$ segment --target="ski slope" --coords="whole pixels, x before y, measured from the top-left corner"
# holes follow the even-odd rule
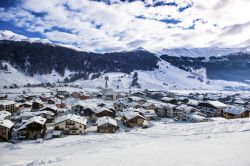
[[[161,166],[171,165],[186,166],[200,165],[205,166],[219,166],[223,165],[232,166],[249,166],[250,162],[249,153],[250,155],[250,119],[226,120],[222,120],[218,119],[212,122],[198,123],[175,123],[167,119],[159,122],[153,122],[153,127],[146,129],[134,129],[129,132],[119,132],[115,134],[98,134],[94,132],[89,132],[85,135],[81,136],[71,136],[55,139],[45,141],[41,143],[37,143],[34,141],[26,141],[18,144],[0,143],[0,165],[5,166],[33,166],[42,165],[57,166],[72,165],[113,166],[137,166],[141,165],[146,166],[150,166],[154,165]]]

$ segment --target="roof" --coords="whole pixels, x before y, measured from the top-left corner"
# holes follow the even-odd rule
[[[138,113],[140,112],[134,112],[129,110],[124,112],[123,111],[123,116],[127,119],[129,120],[137,116],[141,117],[141,118],[145,119],[146,118]]]
[[[223,108],[227,107],[227,105],[221,102],[217,101],[208,101],[208,103],[217,108]]]
[[[113,111],[107,108],[103,107],[98,107],[95,109],[93,109],[93,112],[98,113],[102,113],[100,112],[107,111],[113,113]]]
[[[239,115],[246,111],[244,108],[240,107],[230,107],[226,109],[225,108],[224,112],[236,115]]]
[[[26,128],[27,126],[28,125],[32,123],[37,123],[43,125],[45,124],[46,120],[46,119],[40,116],[35,116],[29,119],[19,128],[16,130],[20,130]]]
[[[4,119],[0,120],[0,126],[7,127],[5,128],[10,128],[14,125],[13,122],[12,122],[9,120],[2,120]]]
[[[197,120],[199,121],[204,120],[208,119],[207,118],[198,114],[196,113],[198,112],[194,112],[187,115],[187,116]]]
[[[193,110],[196,110],[194,107],[188,106],[184,104],[181,105],[175,108],[182,111],[188,111],[189,112]]]
[[[10,100],[0,100],[0,105],[5,105],[3,106],[14,104],[17,102]]]
[[[174,100],[175,100],[175,98],[165,97],[161,98],[162,101],[169,101],[167,102]]]
[[[65,115],[58,117],[54,120],[54,124],[60,123],[64,121],[69,120],[79,123],[85,125],[87,124],[87,119],[86,119],[83,117],[77,115],[71,114],[67,114],[69,115]]]
[[[115,126],[117,126],[117,121],[116,120],[109,117],[100,117],[102,118],[98,118],[96,122],[97,126],[100,126],[104,124],[111,124]]]
[[[36,117],[37,116],[40,116],[41,114],[45,114],[49,115],[54,116],[54,113],[50,111],[37,111],[39,112],[35,112]]]
[[[11,116],[11,113],[7,111],[0,111],[0,119],[5,119],[6,117]]]
[[[188,100],[187,105],[198,106],[199,102],[200,101],[189,99],[189,102]]]
[[[58,108],[54,105],[48,105],[40,109],[40,111],[48,109],[51,109],[56,111]]]

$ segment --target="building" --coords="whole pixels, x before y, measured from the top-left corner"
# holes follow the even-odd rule
[[[44,104],[41,100],[36,100],[32,102],[32,110],[38,110],[42,108]]]
[[[117,122],[116,120],[109,117],[100,117],[102,118],[98,118],[96,122],[97,126],[97,132],[102,133],[115,133],[117,131],[118,127]]]
[[[10,120],[11,118],[11,113],[7,111],[0,111],[0,119],[5,119]]]
[[[16,112],[16,107],[15,106],[16,102],[8,100],[0,100],[0,112],[2,110],[6,111],[11,112],[11,113]]]
[[[230,107],[224,110],[222,114],[224,118],[229,119],[241,118],[245,118],[250,117],[250,113],[249,110],[247,110],[241,107],[237,107],[233,106],[234,107]]]
[[[107,117],[112,117],[114,118],[116,114],[115,110],[107,108],[102,107],[98,107],[92,111],[94,111],[93,117],[92,115],[92,120],[96,120],[98,118],[106,116]]]
[[[228,107],[227,105],[218,101],[209,101],[205,102],[199,102],[198,106],[197,107],[200,111],[201,112],[207,115],[207,117],[220,117],[222,116],[222,112]]]
[[[18,138],[21,139],[34,139],[43,138],[46,130],[46,124],[45,126],[46,119],[40,116],[34,116],[23,123],[22,126],[17,129],[18,133]]]
[[[14,124],[9,120],[4,119],[0,119],[0,140],[7,141],[9,141],[11,138],[11,131]]]
[[[67,114],[69,115],[65,115],[56,118],[53,124],[54,128],[54,130],[58,131],[62,131],[64,135],[71,135],[84,134],[85,132],[87,121],[87,119],[83,117],[77,115],[71,114]]]
[[[123,124],[127,126],[128,127],[143,127],[146,120],[146,118],[138,113],[138,112],[129,111],[125,111],[124,113],[123,111],[123,116],[122,118]]]

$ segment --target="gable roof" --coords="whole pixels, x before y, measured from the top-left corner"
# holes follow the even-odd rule
[[[15,104],[17,102],[10,100],[0,100],[0,105],[5,105],[3,106]]]
[[[246,111],[244,108],[240,107],[230,107],[226,109],[225,108],[224,112],[236,115],[239,115]]]
[[[226,108],[227,106],[227,105],[219,101],[208,101],[209,104],[217,108]]]
[[[117,121],[116,120],[109,117],[100,117],[102,118],[98,118],[96,122],[97,126],[100,126],[106,124],[111,124],[115,126],[117,126]]]
[[[5,128],[10,128],[14,125],[13,122],[9,121],[11,120],[8,120],[4,119],[6,120],[0,119],[0,126],[7,127]]]
[[[37,123],[43,125],[45,124],[46,120],[46,119],[40,116],[35,116],[29,119],[19,128],[16,130],[20,130],[26,128],[27,126],[28,125],[32,123]]]
[[[11,113],[7,111],[0,111],[0,119],[5,119],[6,117],[11,116]]]
[[[77,115],[71,114],[67,114],[69,115],[65,115],[58,117],[54,120],[54,124],[57,124],[67,120],[70,120],[81,124],[86,125],[87,123],[87,119],[86,119],[83,117]]]

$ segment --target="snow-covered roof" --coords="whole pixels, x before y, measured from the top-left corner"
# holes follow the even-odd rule
[[[198,106],[199,102],[200,101],[189,99],[188,103],[187,104],[187,105]]]
[[[46,110],[47,109],[51,109],[56,111],[58,108],[54,105],[46,105],[46,106],[40,109],[40,111]]]
[[[134,118],[134,117],[138,116],[144,119],[146,118],[138,113],[140,112],[135,112],[128,110],[129,111],[124,111],[123,114],[124,117],[129,120],[130,119]]]
[[[37,111],[39,112],[35,112],[36,117],[37,116],[40,116],[41,114],[45,114],[49,115],[54,116],[54,113],[50,111]]]
[[[194,112],[187,115],[187,116],[191,118],[196,119],[198,121],[202,121],[207,119],[207,118],[198,114],[196,113],[198,112]]]
[[[186,111],[189,112],[193,110],[196,110],[194,107],[188,106],[184,104],[181,105],[175,108],[182,111]]]
[[[240,107],[236,107],[232,106],[234,107],[230,107],[224,110],[224,112],[237,115],[241,114],[246,111],[244,108]]]
[[[113,124],[111,125],[117,126],[117,121],[116,120],[109,117],[100,117],[102,118],[98,118],[96,122],[97,126],[101,126],[101,125],[109,123],[107,124]]]
[[[4,119],[9,116],[11,116],[11,113],[7,111],[0,111],[0,120],[3,119]]]
[[[208,101],[208,103],[217,108],[223,108],[227,107],[227,105],[219,101]]]
[[[83,117],[77,115],[71,114],[67,114],[69,115],[65,115],[58,117],[54,120],[54,124],[60,123],[64,121],[69,120],[79,123],[85,125],[87,124],[87,119],[86,119]]]
[[[166,103],[161,104],[166,108],[171,108],[172,109],[176,107],[177,105]]]
[[[10,100],[0,100],[0,105],[5,105],[3,106],[15,104],[17,102]]]
[[[28,125],[32,123],[37,123],[43,125],[45,124],[46,120],[46,119],[40,116],[35,116],[29,119],[19,128],[17,129],[20,130],[26,128],[27,126]]]
[[[167,101],[168,102],[176,99],[168,97],[164,97],[160,99],[163,101]]]
[[[137,101],[146,100],[140,97],[135,96],[131,96],[128,98],[134,101]]]
[[[10,128],[14,125],[13,122],[9,121],[11,120],[8,120],[4,119],[6,120],[0,119],[0,126],[7,127],[5,128]]]

